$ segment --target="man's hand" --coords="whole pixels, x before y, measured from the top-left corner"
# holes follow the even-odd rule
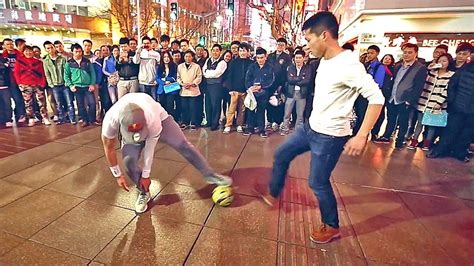
[[[127,182],[124,175],[123,175],[117,178],[117,184],[125,190],[125,191],[129,192],[129,190]]]
[[[361,154],[367,142],[367,137],[365,136],[356,135],[350,139],[349,140],[344,147],[344,154],[346,154],[352,156],[357,156]]]
[[[89,85],[89,90],[88,88],[89,92],[94,92],[95,88],[95,85]]]
[[[72,92],[76,92],[77,90],[75,86],[71,86],[70,89]]]

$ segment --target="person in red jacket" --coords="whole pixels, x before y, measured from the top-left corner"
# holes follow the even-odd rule
[[[14,75],[15,79],[18,84],[24,100],[27,119],[28,117],[28,126],[34,126],[35,122],[34,120],[33,101],[33,94],[35,94],[40,110],[41,115],[43,119],[43,123],[46,125],[51,125],[47,113],[46,100],[44,92],[41,88],[44,88],[46,84],[46,79],[43,66],[42,61],[33,57],[33,48],[30,46],[26,46],[24,52],[24,57],[17,57],[17,61],[14,68]]]

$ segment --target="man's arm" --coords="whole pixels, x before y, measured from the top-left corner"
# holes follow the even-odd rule
[[[218,78],[222,76],[227,68],[227,63],[223,60],[220,62],[219,62],[215,70],[212,70],[208,69],[204,72],[205,74],[203,75],[207,78]]]
[[[127,182],[123,173],[122,173],[118,164],[116,152],[115,147],[116,142],[116,138],[111,139],[106,137],[102,134],[102,139],[105,155],[110,167],[109,167],[112,172],[112,173],[117,180],[116,180],[118,185],[128,192],[129,188]]]

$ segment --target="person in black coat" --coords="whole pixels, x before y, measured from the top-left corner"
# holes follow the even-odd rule
[[[11,95],[9,89],[9,81],[10,75],[8,69],[8,59],[4,58],[0,50],[0,128],[8,127],[12,127],[12,114],[11,99]],[[0,47],[1,48],[3,44]]]
[[[296,103],[297,116],[296,114],[296,126],[302,125],[304,120],[304,113],[306,105],[306,98],[308,94],[312,76],[313,76],[312,67],[304,63],[305,53],[302,49],[295,52],[294,63],[289,66],[287,70],[287,84],[284,93],[286,97],[284,120],[280,132],[281,135],[285,135],[289,133],[289,124],[292,111]]]

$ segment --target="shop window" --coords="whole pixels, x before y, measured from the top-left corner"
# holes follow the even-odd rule
[[[77,6],[72,6],[68,5],[67,8],[67,14],[77,14]]]
[[[29,9],[29,3],[25,1],[17,1],[17,5],[18,7],[16,8],[20,9],[24,9],[23,10]]]
[[[37,2],[30,2],[31,11],[32,10],[36,10],[41,11],[45,10],[43,8],[43,3]]]
[[[4,0],[0,0],[0,9],[6,9],[6,1]]]
[[[55,4],[54,9],[53,7],[53,11],[57,12],[58,13],[66,13],[66,6],[61,4]]]
[[[78,7],[77,14],[77,15],[84,16],[88,16],[88,7]]]

